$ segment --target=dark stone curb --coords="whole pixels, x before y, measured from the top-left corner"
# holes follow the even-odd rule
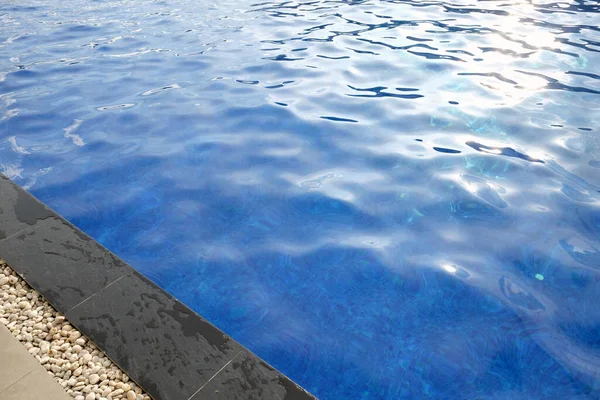
[[[88,337],[151,396],[156,400],[253,399],[310,400],[314,397],[136,271],[130,266],[5,177],[0,174],[0,255],[6,262],[75,326]]]

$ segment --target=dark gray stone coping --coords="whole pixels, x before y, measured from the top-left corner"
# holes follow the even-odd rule
[[[314,397],[187,307],[137,272],[130,266],[33,197],[6,177],[0,174],[0,256],[35,289],[39,292],[78,329],[88,337],[151,396],[156,400],[253,399],[310,400]]]

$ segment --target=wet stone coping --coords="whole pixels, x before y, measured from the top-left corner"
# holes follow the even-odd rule
[[[142,275],[126,263],[36,199],[5,176],[0,173],[0,255],[23,279],[43,296],[78,329],[91,340],[128,375],[156,400],[240,399],[293,400],[316,399],[303,389]]]

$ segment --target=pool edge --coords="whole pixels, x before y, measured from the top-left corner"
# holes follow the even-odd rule
[[[316,399],[311,394],[165,291],[4,175],[0,174],[0,256],[25,280],[96,345],[153,398],[159,400],[244,399],[251,395],[257,398],[291,400]]]

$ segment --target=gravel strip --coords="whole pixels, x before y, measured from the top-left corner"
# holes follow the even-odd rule
[[[0,258],[0,320],[11,332],[75,400],[151,400],[145,393],[99,349],[76,329],[39,294],[14,272],[4,261]]]

